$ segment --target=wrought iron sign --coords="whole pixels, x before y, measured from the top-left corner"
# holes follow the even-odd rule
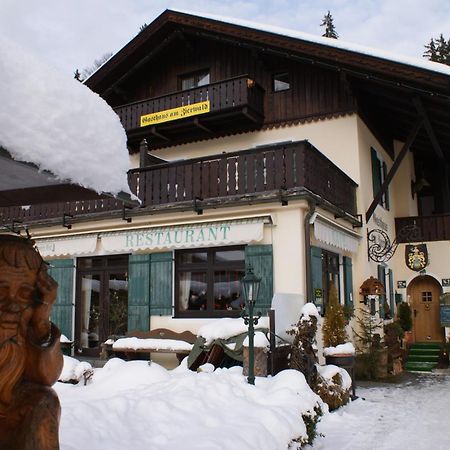
[[[394,254],[400,242],[413,242],[419,240],[421,233],[420,228],[415,225],[407,225],[401,229],[395,239],[391,242],[387,233],[381,229],[375,229],[368,231],[367,237],[368,241],[368,259],[380,263],[387,262]]]

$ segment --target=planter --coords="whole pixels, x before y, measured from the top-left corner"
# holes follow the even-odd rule
[[[403,342],[404,348],[406,348],[410,346],[413,342],[413,332],[411,331],[405,331],[404,334]]]
[[[334,365],[341,368],[345,369],[349,374],[351,378],[352,382],[352,399],[356,399],[355,388],[356,390],[355,379],[355,356],[352,354],[336,354],[330,355],[325,356],[325,360],[327,365]]]

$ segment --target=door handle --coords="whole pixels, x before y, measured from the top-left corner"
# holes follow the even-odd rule
[[[416,317],[418,312],[415,308],[414,311],[414,317]]]

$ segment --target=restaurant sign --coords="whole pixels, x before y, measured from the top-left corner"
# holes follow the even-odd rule
[[[210,100],[204,101],[179,107],[143,115],[140,118],[140,126],[142,127],[175,120],[181,119],[187,117],[198,115],[210,112]]]
[[[131,230],[123,232],[119,232],[105,233],[101,236],[102,248],[109,252],[124,252],[144,250],[161,249],[191,248],[241,244],[263,240],[263,222],[231,222],[223,222],[174,226],[168,227],[160,227]]]

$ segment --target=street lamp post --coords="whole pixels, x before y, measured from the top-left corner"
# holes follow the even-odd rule
[[[255,318],[253,315],[254,306],[258,296],[261,279],[254,274],[251,266],[247,266],[246,275],[241,279],[243,293],[248,313],[243,312],[242,316],[246,325],[248,325],[248,333],[249,343],[248,350],[249,354],[248,359],[248,383],[253,385],[255,384],[254,367],[254,326],[258,324],[258,321],[261,316],[260,311]]]

